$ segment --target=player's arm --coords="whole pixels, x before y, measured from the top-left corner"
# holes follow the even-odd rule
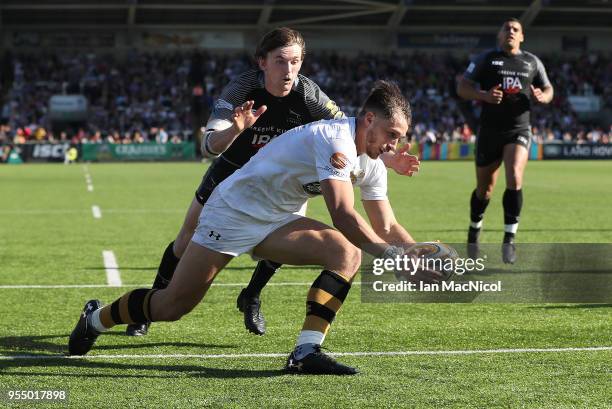
[[[535,86],[531,85],[532,94],[535,100],[539,103],[543,104],[547,104],[551,102],[554,96],[554,91],[552,85],[549,80],[547,75],[543,64],[540,59],[536,57],[536,74],[534,78],[534,82]]]
[[[363,200],[362,202],[371,225],[375,233],[388,243],[401,244],[403,243],[412,244],[416,242],[406,229],[397,222],[392,208],[388,200]]]
[[[482,83],[483,73],[487,68],[488,57],[486,52],[477,57],[474,61],[470,62],[463,76],[458,82],[456,91],[458,96],[467,100],[477,100],[492,104],[500,104],[503,97],[503,92],[501,88],[501,84],[497,84],[488,90],[482,89],[477,85]]]
[[[456,91],[459,96],[464,99],[471,100],[480,100],[483,92],[479,87],[477,83],[473,81],[469,80],[465,78],[461,78],[457,85]]]
[[[321,180],[321,188],[334,225],[349,241],[359,248],[367,243],[368,253],[378,257],[391,258],[402,255],[405,250],[398,246],[391,245],[384,237],[380,237],[354,209],[354,195],[352,185],[349,181],[332,180]],[[396,244],[415,242],[411,236],[399,225],[390,221],[394,218],[393,213],[387,201],[378,201],[379,205],[372,205],[369,210],[380,213],[380,218],[375,220],[382,228],[388,222],[389,232],[384,234]],[[439,272],[420,268],[413,277],[413,281],[439,282],[442,276]]]
[[[324,198],[334,226],[353,244],[357,247],[361,247],[365,244],[372,245],[371,250],[378,255],[383,254],[389,246],[384,239],[377,235],[359,213],[354,210],[354,193],[352,184],[348,181],[332,179],[321,180],[321,190]]]
[[[554,96],[554,92],[552,86],[542,88],[538,88],[531,85],[531,89],[534,99],[539,103],[543,104],[547,104],[551,102]]]
[[[266,111],[267,107],[263,105],[253,113],[254,101],[250,100],[235,108],[231,119],[231,123],[228,121],[211,118],[204,133],[202,144],[202,154],[206,157],[214,157],[219,155],[225,151],[244,130],[252,126],[262,114]]]
[[[457,94],[462,98],[469,100],[478,100],[492,104],[499,104],[503,97],[503,92],[501,89],[501,84],[497,84],[488,90],[484,90],[480,89],[477,83],[469,79],[464,77],[459,82],[457,86]]]

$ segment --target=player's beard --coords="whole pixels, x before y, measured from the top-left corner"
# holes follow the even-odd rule
[[[377,147],[377,139],[374,133],[374,129],[368,129],[366,133],[366,154],[372,159],[376,159],[381,155],[380,149],[382,148]]]

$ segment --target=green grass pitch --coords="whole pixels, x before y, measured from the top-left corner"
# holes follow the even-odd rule
[[[612,309],[609,305],[535,304],[363,304],[355,285],[324,344],[334,352],[425,351],[466,351],[537,348],[550,350],[543,352],[344,356],[337,359],[358,367],[362,373],[355,377],[289,376],[280,371],[302,325],[307,288],[319,272],[316,268],[284,267],[261,296],[269,332],[261,338],[245,332],[234,302],[241,287],[237,285],[215,286],[193,313],[176,323],[154,323],[147,338],[124,337],[124,326],[100,337],[90,356],[105,355],[99,358],[67,359],[58,356],[66,352],[67,338],[86,299],[97,298],[108,304],[134,286],[151,283],[164,247],[174,238],[206,165],[193,163],[149,163],[139,164],[20,165],[0,167],[0,392],[0,407],[31,407],[34,402],[10,403],[6,398],[7,390],[67,390],[69,406],[77,408],[177,407],[341,407],[612,408],[612,350],[550,351],[555,348],[612,347]],[[530,162],[525,175],[525,203],[518,236],[520,242],[587,242],[612,243],[612,162]],[[419,240],[464,241],[468,222],[468,201],[475,180],[472,162],[425,162],[419,175],[412,178],[390,175],[390,198],[399,220]],[[501,242],[503,223],[501,200],[504,186],[503,173],[485,219],[484,242]],[[254,264],[249,257],[240,257],[218,276],[217,284],[247,283]],[[115,252],[124,288],[107,287],[102,250]],[[308,215],[330,222],[321,199],[311,201]],[[86,189],[85,172],[90,173],[94,191]],[[100,207],[103,218],[93,218],[93,205]],[[61,407],[61,404],[39,403],[35,407]],[[27,359],[11,359],[19,355],[38,356]],[[75,287],[36,288],[32,285]]]

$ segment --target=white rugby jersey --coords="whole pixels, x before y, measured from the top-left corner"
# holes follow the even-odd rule
[[[254,156],[240,169],[219,185],[213,194],[217,194],[232,208],[260,220],[269,221],[280,221],[289,213],[297,212],[309,198],[321,194],[320,181],[330,179],[349,181],[360,187],[362,200],[387,200],[387,171],[381,159],[374,160],[365,155],[357,156],[355,141],[355,118],[343,118],[334,120],[323,120],[289,130],[271,141]]]

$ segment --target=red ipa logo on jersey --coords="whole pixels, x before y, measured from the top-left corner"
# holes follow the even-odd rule
[[[522,88],[522,86],[519,78],[517,77],[512,77],[507,76],[503,77],[502,87],[504,91],[508,94],[516,94],[520,92]]]
[[[335,152],[330,158],[330,163],[334,168],[338,169],[342,169],[346,167],[348,163],[348,158],[344,154],[339,152]]]

